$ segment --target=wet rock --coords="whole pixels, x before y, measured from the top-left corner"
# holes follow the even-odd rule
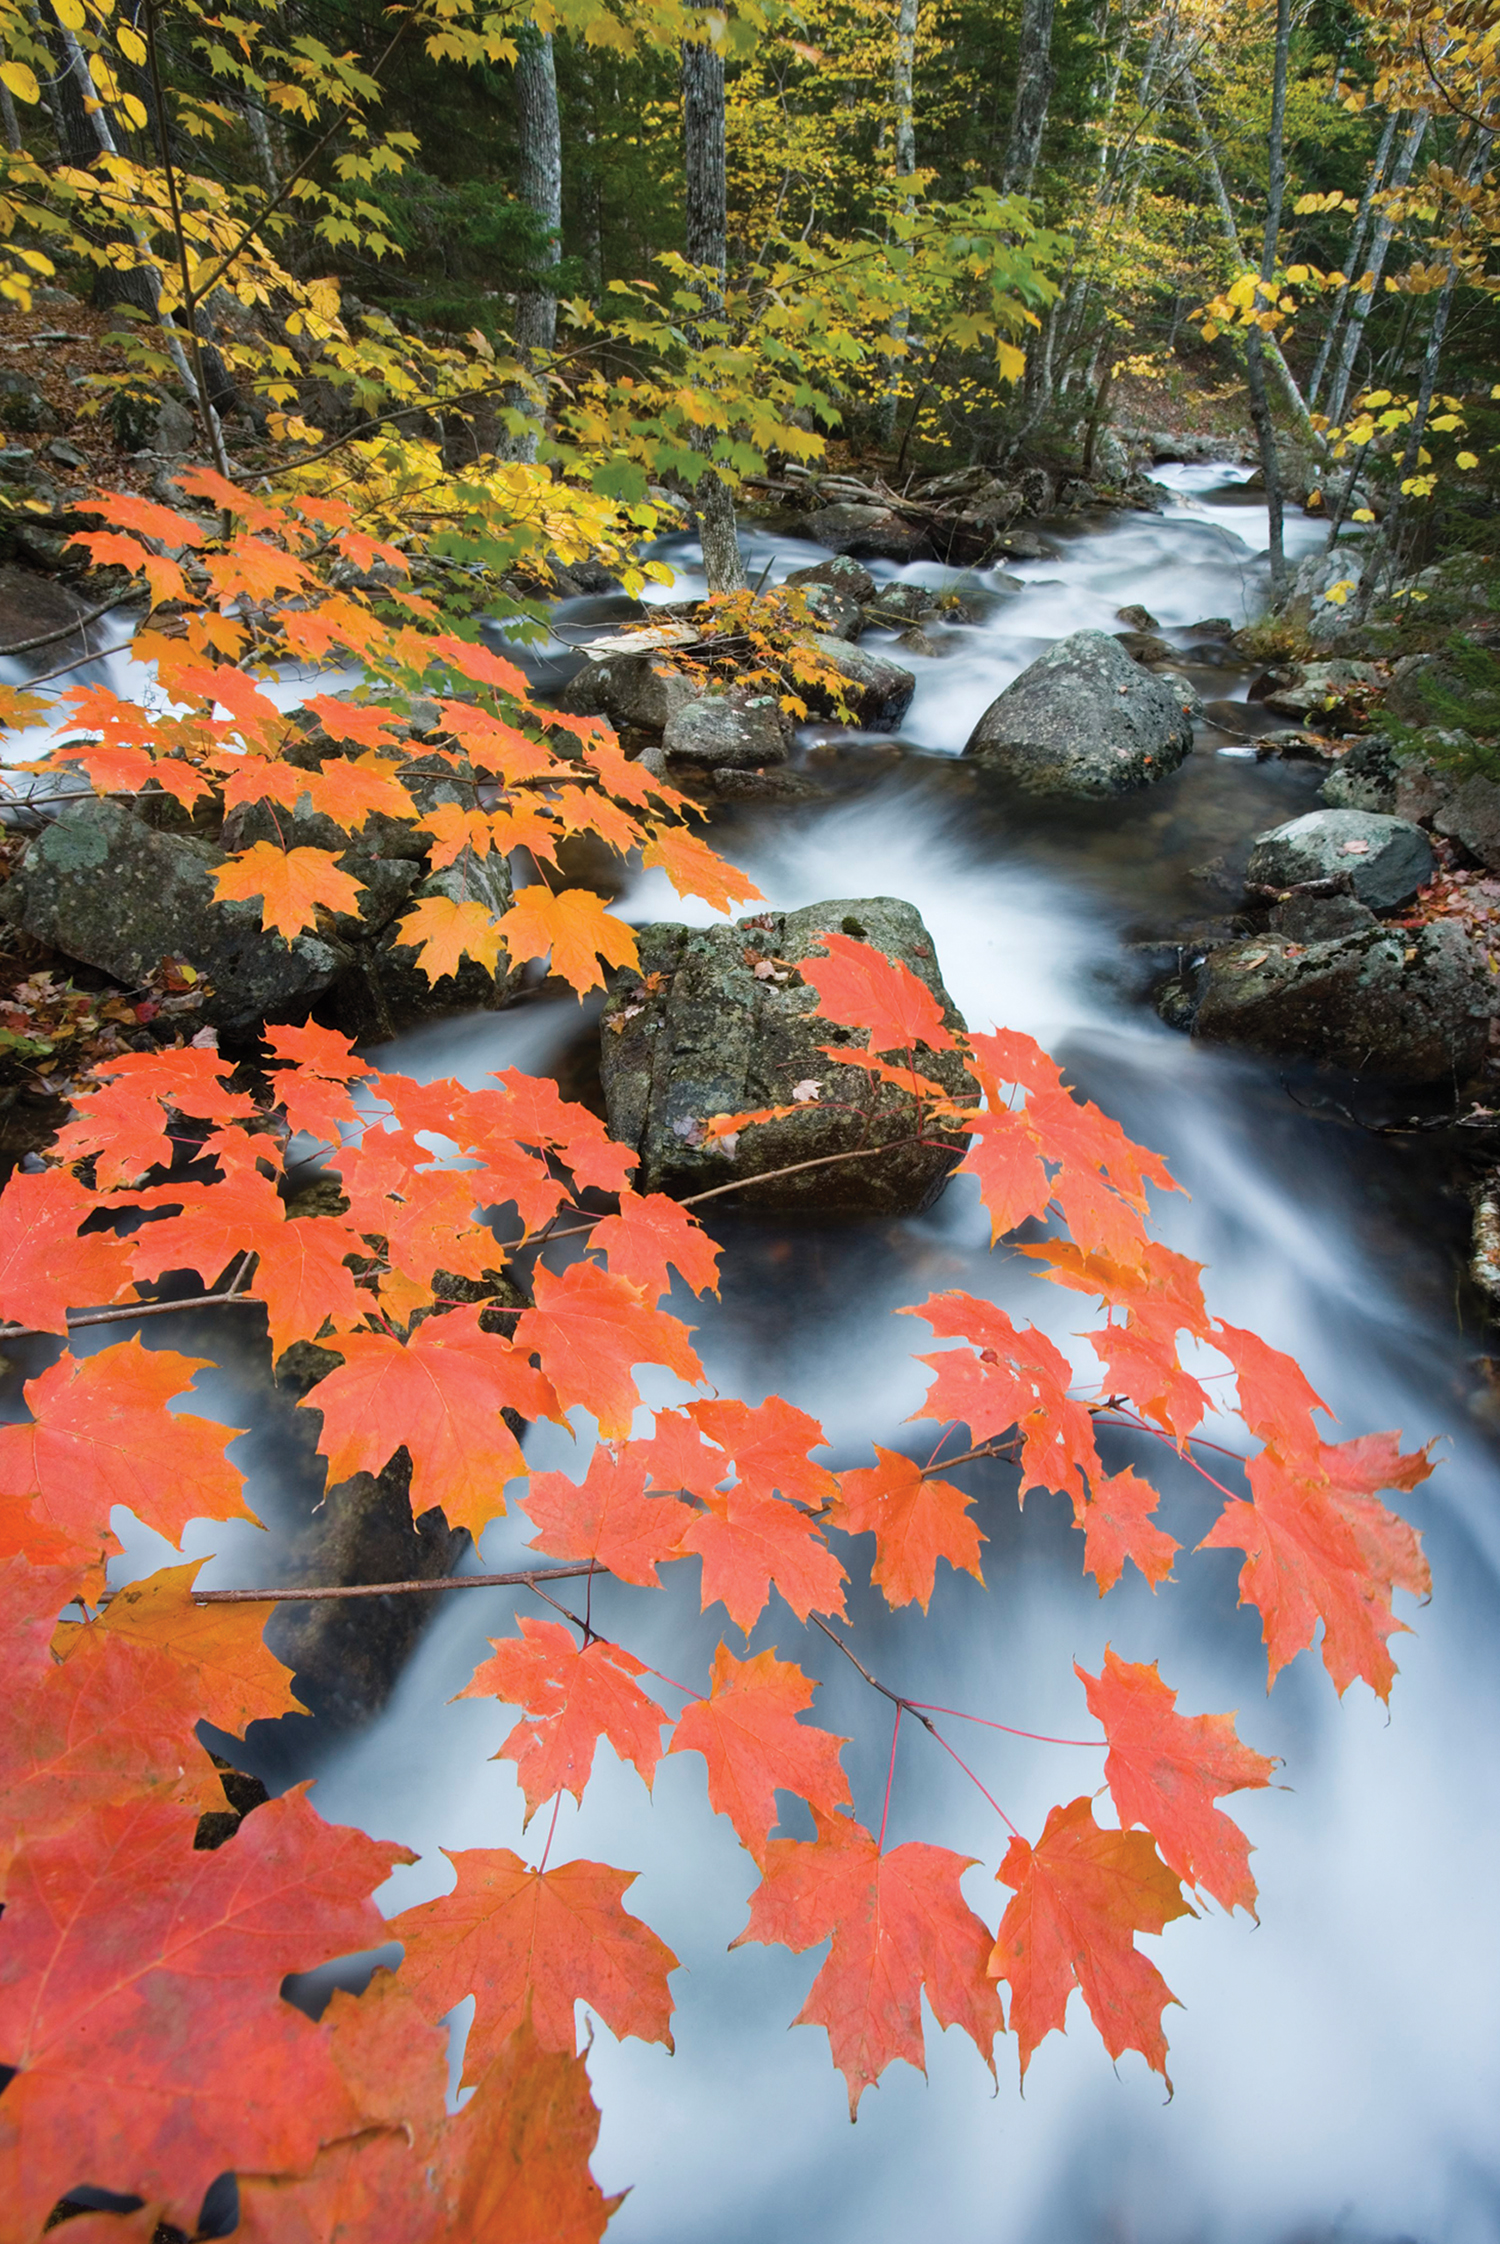
[[[1340,896],[1294,898],[1273,908],[1269,916],[1269,926],[1290,943],[1304,945],[1338,940],[1345,936],[1362,933],[1377,924],[1375,914],[1353,896]]]
[[[1146,435],[1143,440],[1154,464],[1183,463],[1194,464],[1207,462],[1237,463],[1244,457],[1245,446],[1242,438],[1193,433],[1185,434],[1168,431],[1155,431]]]
[[[1355,741],[1320,788],[1320,799],[1330,807],[1389,814],[1395,814],[1398,766],[1390,741],[1381,735],[1369,735]]]
[[[1007,687],[982,715],[963,752],[982,759],[1030,792],[1089,797],[1116,795],[1166,776],[1178,766],[1192,747],[1192,725],[1174,688],[1136,664],[1109,634],[1085,629],[1060,640]]]
[[[0,375],[0,426],[24,435],[55,432],[61,425],[57,415],[38,386],[24,374],[3,371]]]
[[[908,966],[938,998],[950,1029],[962,1025],[942,984],[930,937],[914,907],[893,898],[834,901],[699,931],[663,922],[639,930],[641,975],[662,977],[654,994],[633,973],[617,976],[601,1028],[601,1068],[611,1135],[641,1152],[638,1189],[685,1194],[867,1144],[891,1147],[889,1152],[778,1179],[756,1190],[745,1203],[758,1211],[891,1215],[917,1212],[933,1200],[960,1154],[959,1141],[910,1145],[912,1103],[895,1089],[826,1057],[819,1046],[862,1043],[862,1036],[814,1016],[815,993],[796,974],[824,930],[842,931]],[[745,1131],[735,1141],[701,1142],[706,1119],[775,1105],[805,1105],[806,1110]],[[968,1081],[954,1054],[921,1050],[919,1068],[958,1094]]]
[[[784,582],[791,587],[807,587],[819,584],[827,586],[862,604],[870,601],[877,592],[876,579],[856,559],[841,553],[790,573]],[[885,590],[905,591],[906,587],[892,587]]]
[[[1133,660],[1149,664],[1171,661],[1177,651],[1157,633],[1143,629],[1133,629],[1112,634]]]
[[[1206,712],[1206,705],[1196,685],[1180,670],[1165,664],[1154,662],[1145,666],[1174,693],[1186,717],[1192,722],[1202,719]]]
[[[319,935],[300,935],[289,946],[280,935],[261,931],[259,902],[217,904],[210,875],[225,853],[200,840],[154,831],[122,804],[105,800],[70,807],[37,836],[2,894],[7,915],[38,940],[132,988],[169,956],[185,957],[212,988],[202,1018],[229,1031],[247,1031],[263,1018],[277,1021],[304,1017],[313,1000],[332,985],[351,961],[348,946]]]
[[[1458,842],[1490,872],[1500,871],[1500,785],[1478,775],[1467,779],[1434,815],[1433,824],[1437,832]]]
[[[1231,619],[1222,617],[1201,619],[1187,628],[1193,633],[1205,639],[1220,642],[1228,640],[1234,628]],[[1127,620],[1127,611],[1116,611],[1122,620]]]
[[[823,635],[815,635],[812,644],[846,681],[845,699],[854,722],[867,730],[893,730],[905,715],[915,692],[914,674],[882,654]],[[801,681],[798,689],[812,716],[835,716],[837,712],[831,695],[815,685]]]
[[[338,1026],[355,1037],[388,1037],[401,1027],[461,1010],[496,1009],[509,1001],[521,975],[502,949],[497,971],[472,958],[462,959],[456,972],[431,983],[417,964],[421,946],[399,941],[399,922],[353,952],[354,968],[342,982],[337,996]],[[481,904],[492,919],[501,918],[514,900],[508,862],[500,850],[480,856],[466,847],[451,864],[427,876],[409,896],[412,907],[431,896]]]
[[[853,504],[840,504],[820,509],[806,518],[805,531],[808,537],[838,553],[861,559],[879,558],[904,563],[933,556],[933,547],[926,528],[882,507]]]
[[[53,631],[62,631],[88,611],[86,603],[58,581],[11,563],[0,567],[0,655],[14,645]],[[62,639],[37,652],[37,666],[49,668],[65,657]],[[74,647],[66,651],[77,652],[90,643],[81,630]]]
[[[1414,1085],[1471,1076],[1487,1050],[1491,994],[1485,966],[1454,922],[1439,920],[1414,935],[1380,924],[1338,940],[1299,944],[1278,933],[1243,941],[1213,952],[1198,970],[1184,1005],[1184,984],[1166,995],[1164,1010],[1204,1041],[1244,1045],[1276,1055],[1306,1058],[1359,1075]]]
[[[1116,610],[1116,620],[1126,625],[1131,633],[1156,633],[1160,628],[1158,621],[1143,605],[1134,604]]]
[[[1366,695],[1381,686],[1382,674],[1375,665],[1363,662],[1337,660],[1294,666],[1289,679],[1258,698],[1279,715],[1304,718],[1315,711],[1330,712],[1342,707],[1353,697]]]
[[[1475,1193],[1470,1272],[1475,1284],[1488,1299],[1491,1318],[1500,1319],[1500,1169],[1488,1175]]]
[[[924,659],[937,659],[951,650],[921,627],[913,626],[901,633],[897,643],[905,653]]]
[[[711,768],[732,768],[751,771],[785,762],[787,750],[775,700],[765,695],[741,702],[720,693],[690,703],[669,718],[662,737],[662,750],[668,764],[687,762]]]
[[[1100,482],[1111,488],[1119,488],[1129,479],[1131,466],[1130,453],[1125,443],[1113,429],[1105,428],[1097,432],[1094,439],[1091,462],[1092,470]]]
[[[704,687],[662,663],[660,655],[642,653],[608,656],[585,663],[558,698],[558,706],[575,715],[602,715],[618,728],[626,726],[661,734],[670,718],[703,693]]]
[[[1094,485],[1081,477],[1064,480],[1059,489],[1056,503],[1059,510],[1065,512],[1078,512],[1098,504],[1099,495]]]
[[[782,768],[763,771],[748,771],[733,769],[718,769],[711,774],[713,794],[719,799],[755,802],[792,803],[826,799],[828,791],[807,775]]]
[[[1248,874],[1251,886],[1282,891],[1308,884],[1346,879],[1355,896],[1374,911],[1391,910],[1410,900],[1433,875],[1435,861],[1427,836],[1415,825],[1392,816],[1350,809],[1325,809],[1305,814],[1257,837],[1250,856]]]
[[[896,629],[932,614],[936,608],[938,595],[932,587],[908,583],[893,583],[880,586],[867,601],[864,612],[866,623]]]
[[[1059,548],[1036,532],[1023,528],[1014,528],[1003,532],[993,540],[990,554],[1018,560],[1049,560],[1059,558]]]
[[[807,605],[825,632],[831,636],[848,641],[857,639],[863,627],[864,611],[858,600],[830,584],[814,583],[803,588]]]

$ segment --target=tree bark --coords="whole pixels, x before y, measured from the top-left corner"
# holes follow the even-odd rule
[[[1008,143],[1001,171],[1000,190],[1002,194],[1027,194],[1030,190],[1041,150],[1053,79],[1050,53],[1056,0],[1023,0],[1015,93]]]
[[[1347,253],[1348,278],[1338,292],[1308,385],[1309,407],[1316,408],[1329,358],[1341,324],[1362,254],[1372,212],[1373,198],[1382,186],[1398,122],[1398,113],[1393,111],[1389,117],[1362,193]]]
[[[552,35],[528,25],[519,36],[515,77],[520,145],[520,194],[547,235],[540,262],[543,269],[557,266],[561,258],[562,192],[562,144]],[[524,355],[553,350],[556,337],[557,303],[556,294],[544,287],[523,291],[518,298],[515,341]]]
[[[727,186],[725,149],[724,68],[722,53],[708,40],[685,43],[681,52],[686,198],[686,255],[694,266],[707,269],[710,276],[701,293],[704,315],[712,320],[723,316],[723,287],[727,270]],[[748,579],[739,549],[733,495],[711,465],[700,478],[694,495],[709,593],[734,593],[748,590]],[[697,440],[707,450],[707,439]]]
[[[1342,420],[1352,380],[1354,366],[1365,325],[1377,295],[1384,264],[1397,225],[1393,215],[1383,214],[1376,228],[1368,271],[1371,285],[1355,294],[1337,355],[1328,401],[1328,419],[1335,424]],[[1388,193],[1395,194],[1408,184],[1429,121],[1424,111],[1416,117],[1393,172]]]
[[[1261,456],[1268,511],[1268,543],[1273,599],[1279,601],[1287,590],[1282,493],[1274,427],[1265,390],[1263,363],[1265,336],[1260,328],[1252,328],[1247,337],[1246,354],[1252,413]],[[1277,0],[1272,96],[1268,156],[1268,188],[1260,270],[1262,280],[1269,281],[1275,270],[1285,186],[1284,134],[1292,0]]]
[[[895,168],[897,180],[909,180],[916,171],[916,152],[913,91],[915,50],[919,16],[919,0],[898,0],[893,81]],[[882,445],[889,446],[894,437],[901,383],[901,359],[892,357],[876,418],[875,436]],[[892,316],[887,331],[897,343],[905,339],[909,326],[909,307],[903,307]],[[908,216],[915,208],[915,198],[909,193],[903,200],[903,210]]]

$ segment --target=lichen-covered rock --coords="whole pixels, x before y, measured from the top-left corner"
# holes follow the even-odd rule
[[[806,588],[816,585],[826,586],[861,604],[869,602],[877,590],[875,577],[849,554],[837,553],[817,563],[792,571],[784,581],[791,588]]]
[[[506,1003],[520,979],[520,971],[502,951],[496,972],[471,957],[461,960],[457,972],[431,983],[418,965],[419,945],[401,942],[399,920],[372,941],[354,948],[351,970],[338,992],[339,1027],[358,1038],[384,1038],[413,1023],[463,1010],[495,1009]],[[481,904],[493,920],[510,909],[514,894],[505,853],[493,850],[481,857],[467,847],[449,865],[429,874],[409,896],[411,907],[431,897]]]
[[[857,648],[822,633],[813,637],[813,645],[846,682],[844,697],[851,721],[868,730],[891,730],[900,724],[914,696],[915,675],[885,655],[866,648]],[[812,716],[831,717],[840,714],[830,692],[801,681],[797,689]]]
[[[895,1215],[915,1212],[931,1203],[961,1153],[958,1139],[912,1144],[913,1106],[905,1094],[827,1056],[819,1047],[864,1044],[864,1036],[814,1015],[815,993],[796,972],[826,931],[844,932],[910,968],[937,996],[950,1030],[962,1025],[943,986],[930,937],[916,909],[894,898],[833,901],[701,930],[663,922],[639,929],[640,973],[616,976],[601,1030],[601,1068],[611,1135],[640,1152],[639,1189],[684,1197],[726,1182],[869,1145],[891,1150],[790,1175],[754,1189],[744,1204],[758,1211]],[[703,1125],[713,1116],[777,1106],[802,1110],[715,1144],[704,1140]],[[955,1053],[923,1051],[919,1069],[959,1094],[969,1083]]]
[[[1389,814],[1395,813],[1398,765],[1390,741],[1377,733],[1359,739],[1349,748],[1318,792],[1323,803],[1334,808]]]
[[[1248,879],[1252,887],[1283,891],[1314,882],[1347,879],[1355,897],[1375,911],[1395,909],[1412,898],[1434,873],[1432,846],[1420,828],[1404,820],[1379,813],[1335,808],[1306,813],[1257,837],[1249,859]]]
[[[572,714],[605,716],[614,726],[661,733],[671,717],[704,692],[701,685],[665,664],[659,654],[643,652],[608,656],[587,662],[558,697],[558,706]]]
[[[1103,798],[1145,785],[1174,771],[1192,747],[1192,721],[1175,687],[1137,665],[1111,635],[1094,629],[1066,636],[1033,663],[984,712],[965,747],[964,756],[979,758],[1031,793]]]
[[[807,517],[804,525],[807,536],[837,553],[860,559],[883,558],[903,563],[933,557],[933,548],[927,529],[886,508],[855,504],[839,504],[820,509]]]
[[[1492,872],[1500,871],[1500,785],[1477,774],[1466,780],[1436,812],[1432,821],[1436,831],[1461,843],[1464,849]]]
[[[1276,685],[1263,697],[1267,706],[1279,714],[1300,719],[1316,712],[1331,712],[1343,706],[1353,696],[1369,694],[1382,683],[1382,674],[1375,665],[1360,661],[1332,660],[1325,662],[1295,665],[1287,681]]]
[[[687,762],[710,768],[754,771],[785,762],[787,749],[775,700],[765,694],[741,701],[727,695],[715,694],[687,704],[667,721],[661,747],[668,764]]]
[[[1479,1068],[1487,1048],[1492,992],[1483,962],[1453,921],[1435,921],[1415,935],[1377,923],[1344,938],[1299,945],[1279,932],[1213,950],[1186,989],[1180,982],[1163,993],[1162,1014],[1206,1041],[1243,1045],[1275,1055],[1310,1059],[1359,1075],[1410,1085],[1467,1078]]]
[[[70,807],[37,835],[3,892],[6,912],[31,936],[133,988],[169,956],[187,959],[211,988],[202,1017],[231,1032],[249,1030],[260,1021],[299,1018],[350,964],[348,946],[310,933],[291,942],[261,929],[261,906],[254,902],[218,904],[210,875],[225,853],[198,839],[154,831],[120,802],[101,800]]]
[[[816,582],[803,588],[808,607],[824,634],[851,642],[859,637],[864,621],[864,610],[856,599],[832,585]]]

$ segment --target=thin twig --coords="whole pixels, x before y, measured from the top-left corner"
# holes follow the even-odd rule
[[[314,1587],[289,1587],[243,1590],[192,1590],[195,1603],[236,1604],[267,1602],[316,1602],[483,1587],[533,1587],[537,1582],[576,1578],[609,1571],[593,1561],[546,1568],[367,1584]]]

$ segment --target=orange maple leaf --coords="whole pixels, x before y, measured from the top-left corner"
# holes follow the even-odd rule
[[[113,1303],[129,1283],[126,1244],[108,1232],[78,1236],[81,1225],[98,1210],[99,1201],[65,1169],[15,1172],[0,1199],[0,1316],[37,1329],[61,1334],[67,1331],[66,1309]]]
[[[622,1761],[630,1760],[650,1790],[661,1751],[659,1731],[666,1718],[664,1710],[638,1687],[633,1678],[647,1672],[643,1664],[621,1648],[597,1638],[580,1647],[563,1624],[521,1616],[521,1638],[492,1639],[493,1657],[480,1665],[460,1696],[493,1698],[523,1708],[526,1717],[511,1730],[495,1757],[513,1760],[527,1804],[527,1823],[540,1805],[565,1789],[581,1803],[599,1736],[606,1737]]]
[[[417,965],[431,983],[456,973],[463,957],[470,957],[493,974],[498,974],[503,927],[485,905],[474,899],[460,901],[438,896],[423,899],[396,924],[397,943],[420,946]]]
[[[849,1534],[874,1533],[878,1555],[870,1576],[893,1608],[917,1601],[926,1612],[935,1585],[936,1563],[940,1556],[984,1583],[978,1555],[985,1538],[968,1512],[972,1498],[957,1487],[926,1475],[910,1458],[875,1444],[877,1466],[847,1471],[839,1476],[840,1502],[832,1523]]]
[[[671,1290],[670,1266],[676,1268],[694,1293],[717,1292],[718,1247],[692,1216],[676,1202],[662,1194],[639,1195],[628,1190],[620,1192],[618,1213],[595,1224],[590,1245],[604,1253],[609,1269],[639,1286],[652,1302]]]
[[[1135,1932],[1160,1933],[1174,1918],[1196,1914],[1182,1896],[1179,1881],[1159,1858],[1149,1833],[1103,1830],[1095,1821],[1088,1797],[1052,1809],[1036,1848],[1020,1837],[1012,1840],[997,1877],[1016,1893],[1003,1917],[988,1965],[989,1975],[1011,1986],[1009,2026],[1018,2035],[1022,2078],[1038,2043],[1052,2030],[1063,2031],[1069,1993],[1078,1986],[1112,2059],[1136,2048],[1165,2079],[1166,2043],[1160,2021],[1164,2007],[1175,2000],[1155,1966],[1134,1947]]]
[[[220,902],[262,900],[261,928],[278,931],[289,944],[300,933],[316,925],[318,909],[357,914],[362,885],[338,866],[335,853],[303,846],[285,852],[262,840],[212,871],[217,897]]]
[[[532,1474],[523,1505],[538,1531],[527,1547],[564,1561],[592,1561],[627,1582],[646,1587],[659,1587],[658,1565],[676,1556],[683,1528],[694,1516],[688,1507],[667,1496],[645,1494],[648,1466],[631,1444],[618,1459],[603,1441],[595,1445],[582,1485],[560,1472]]]
[[[908,1843],[882,1854],[869,1832],[851,1819],[814,1810],[815,1842],[772,1840],[767,1845],[762,1881],[750,1898],[750,1922],[734,1943],[781,1943],[798,1953],[832,1935],[832,1947],[795,2022],[822,2025],[829,2036],[834,2063],[846,2078],[852,2118],[863,2093],[899,2057],[925,2073],[921,2002],[923,1991],[940,2026],[961,2025],[993,2072],[993,2040],[1002,2027],[998,1998],[985,1973],[992,1935],[963,1899],[958,1881],[973,1860],[925,1843]]]
[[[662,1363],[691,1385],[703,1380],[702,1367],[688,1340],[688,1328],[666,1313],[648,1306],[630,1282],[583,1260],[556,1275],[539,1264],[535,1273],[535,1304],[518,1317],[516,1346],[536,1353],[564,1409],[579,1405],[592,1412],[605,1439],[627,1436],[638,1395],[631,1368],[637,1362]]]
[[[664,826],[655,828],[641,856],[644,868],[662,868],[679,896],[699,895],[715,911],[727,913],[736,902],[762,900],[764,894],[749,878],[681,826]]]
[[[850,1792],[839,1754],[847,1739],[800,1723],[796,1717],[810,1706],[816,1686],[794,1663],[783,1662],[769,1649],[743,1662],[736,1659],[721,1641],[715,1656],[708,1698],[689,1703],[678,1718],[668,1752],[699,1751],[707,1764],[709,1801],[715,1811],[728,1816],[744,1848],[763,1866],[768,1836],[777,1819],[776,1791],[788,1789],[827,1814],[850,1803]]]
[[[702,1556],[702,1609],[722,1600],[735,1624],[748,1634],[763,1611],[774,1583],[798,1619],[805,1622],[812,1611],[844,1616],[844,1571],[830,1551],[816,1522],[794,1504],[736,1487],[721,1495],[710,1495],[682,1534],[681,1552]]]
[[[1089,1708],[1110,1742],[1104,1771],[1121,1825],[1141,1824],[1150,1832],[1170,1870],[1210,1894],[1228,1911],[1239,1905],[1253,1915],[1258,1891],[1249,1869],[1250,1846],[1242,1831],[1213,1804],[1222,1794],[1267,1786],[1277,1764],[1240,1743],[1232,1715],[1184,1717],[1175,1712],[1177,1694],[1162,1683],[1157,1666],[1122,1662],[1106,1647],[1102,1676],[1093,1677],[1075,1663],[1075,1673],[1084,1684]]]
[[[1128,1557],[1154,1587],[1169,1577],[1178,1543],[1149,1519],[1159,1500],[1157,1491],[1128,1467],[1111,1477],[1095,1477],[1087,1502],[1075,1500],[1075,1526],[1085,1533],[1084,1571],[1096,1578],[1101,1597],[1117,1583]]]
[[[1022,1441],[1022,1497],[1031,1487],[1055,1488],[1083,1501],[1088,1477],[1101,1477],[1089,1412],[1067,1394],[1072,1374],[1066,1359],[1046,1336],[1034,1328],[1018,1331],[1004,1311],[964,1293],[953,1292],[933,1297],[909,1314],[920,1315],[941,1336],[967,1339],[969,1348],[918,1358],[937,1374],[924,1404],[912,1418],[946,1423],[955,1419],[968,1425],[977,1444],[1016,1429]]]
[[[579,1860],[539,1873],[506,1849],[447,1851],[458,1876],[453,1892],[405,1911],[391,1920],[387,1934],[405,1945],[400,1977],[424,2014],[436,2021],[471,1993],[477,2002],[465,2055],[466,2074],[482,2069],[528,2013],[541,2049],[572,2052],[576,2045],[575,2002],[586,2000],[619,2038],[631,2035],[672,2048],[668,1978],[678,1960],[645,1924],[624,1910],[621,1899],[637,1874]]]
[[[582,995],[604,984],[598,960],[614,966],[639,965],[635,934],[621,921],[611,916],[592,890],[568,889],[555,894],[539,883],[522,890],[498,924],[500,934],[512,958],[518,963],[551,954],[551,969]]]
[[[250,1723],[305,1711],[291,1692],[291,1672],[264,1643],[265,1610],[254,1606],[197,1605],[190,1592],[205,1560],[197,1559],[184,1566],[166,1569],[115,1591],[94,1627],[132,1642],[155,1646],[189,1671],[199,1717],[233,1735],[241,1735]]]

